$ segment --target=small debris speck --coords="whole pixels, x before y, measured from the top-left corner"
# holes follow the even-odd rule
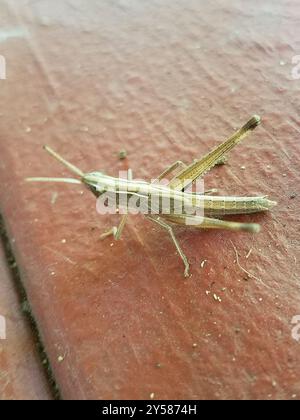
[[[154,399],[155,395],[156,394],[152,393],[150,395],[150,399]]]
[[[122,160],[126,158],[127,156],[127,151],[124,149],[123,149],[119,151],[119,159]]]
[[[197,347],[197,343],[193,343],[192,347],[195,348]]]
[[[239,167],[243,170],[245,170],[247,168],[244,166]]]
[[[248,259],[250,256],[252,252],[252,247],[247,254],[245,258]]]
[[[57,192],[53,192],[51,199],[51,203],[53,206],[56,202],[58,197],[58,193]]]
[[[23,302],[22,305],[22,311],[27,314],[30,314],[31,313],[31,309],[28,301],[27,300]]]
[[[203,260],[200,264],[201,268],[204,268],[205,264],[206,264],[207,260]]]
[[[66,239],[62,239],[61,242],[61,243],[65,244],[67,242]]]
[[[64,356],[58,356],[58,359],[57,359],[60,364],[64,359]]]
[[[227,162],[227,157],[225,156],[221,158],[216,162],[216,166],[218,166],[225,165]]]
[[[296,198],[296,193],[293,193],[290,195],[290,199],[292,199]]]
[[[26,127],[25,132],[27,133],[31,133],[32,130],[31,127]]]

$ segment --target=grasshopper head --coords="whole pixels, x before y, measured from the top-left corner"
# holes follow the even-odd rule
[[[95,171],[94,172],[88,173],[83,175],[81,179],[84,184],[91,190],[96,197],[99,197],[106,189],[107,184],[105,180],[106,176],[101,172]]]

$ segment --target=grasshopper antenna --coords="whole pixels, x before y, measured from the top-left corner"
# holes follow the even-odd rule
[[[70,171],[79,176],[82,178],[84,177],[84,173],[78,168],[66,160],[48,146],[44,146],[44,149],[52,156],[57,160],[66,166]],[[31,182],[57,182],[66,183],[79,184],[83,183],[80,180],[72,178],[66,178],[46,177],[29,177],[31,178],[26,178],[26,181]]]
[[[63,164],[72,172],[81,177],[85,176],[84,175],[84,173],[78,168],[66,160],[52,149],[49,146],[45,145],[44,148],[48,153]]]
[[[79,180],[74,178],[65,178],[47,177],[29,177],[24,179],[27,182],[55,182],[64,183],[77,184],[81,184],[83,183]]]

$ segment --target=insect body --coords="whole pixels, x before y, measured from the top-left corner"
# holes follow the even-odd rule
[[[219,218],[227,215],[255,213],[271,209],[276,203],[265,196],[255,197],[242,197],[209,195],[217,191],[213,190],[199,193],[188,190],[195,182],[221,161],[228,152],[244,138],[247,134],[258,126],[260,122],[260,117],[254,115],[243,127],[205,156],[188,165],[180,161],[175,162],[160,175],[155,182],[136,181],[132,179],[132,175],[129,170],[127,179],[110,177],[99,172],[84,173],[59,155],[50,148],[45,146],[46,151],[66,166],[80,178],[28,178],[29,181],[61,182],[79,184],[85,184],[97,198],[105,196],[108,203],[114,196],[117,212],[122,208],[124,214],[118,227],[114,227],[103,234],[102,239],[112,234],[115,239],[119,239],[127,220],[133,202],[148,219],[164,228],[169,233],[180,256],[185,266],[184,275],[189,276],[189,263],[176,238],[171,224],[190,226],[198,228],[224,229],[238,231],[257,232],[261,229],[257,223],[241,223],[223,220]],[[168,177],[172,178],[165,184],[160,184]]]

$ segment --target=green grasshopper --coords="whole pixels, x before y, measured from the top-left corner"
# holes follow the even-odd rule
[[[46,145],[45,150],[51,155],[66,166],[69,170],[80,178],[27,178],[27,181],[50,182],[60,182],[86,185],[98,199],[106,194],[114,195],[116,200],[116,212],[124,211],[119,225],[112,228],[100,237],[104,238],[111,235],[117,240],[120,238],[130,211],[129,201],[133,198],[139,203],[139,207],[144,209],[145,216],[151,221],[159,225],[168,232],[184,264],[184,276],[189,277],[189,263],[174,233],[173,228],[170,223],[180,225],[191,225],[197,228],[225,229],[235,231],[259,232],[260,226],[254,223],[243,223],[221,220],[220,218],[226,215],[255,213],[268,210],[277,204],[264,196],[252,197],[218,196],[213,195],[217,190],[204,191],[203,193],[187,191],[198,178],[202,177],[223,159],[228,152],[260,124],[260,117],[254,115],[245,125],[224,142],[202,158],[193,161],[189,166],[180,161],[176,161],[159,176],[155,182],[134,181],[129,170],[127,178],[116,178],[108,176],[100,172],[85,173],[67,161]],[[167,212],[162,204],[162,199],[169,199],[169,206]],[[165,180],[169,175],[171,179],[164,185],[160,185],[160,181]],[[153,212],[153,199],[157,199],[159,203]],[[201,215],[193,213],[194,209],[203,211]],[[124,210],[124,197],[126,197]],[[181,212],[177,211],[179,205]]]

